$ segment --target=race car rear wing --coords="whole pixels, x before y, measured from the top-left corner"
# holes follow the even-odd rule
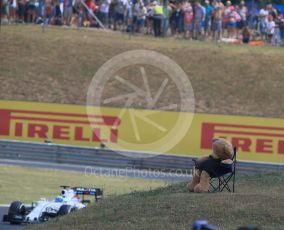
[[[72,187],[74,188],[70,188],[74,190],[77,195],[82,195],[84,197],[85,195],[94,196],[95,196],[96,201],[102,198],[103,194],[103,190],[99,188],[92,188],[76,187]]]

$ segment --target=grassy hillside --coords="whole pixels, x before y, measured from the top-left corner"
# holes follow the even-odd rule
[[[84,173],[74,172],[68,172],[59,170],[41,169],[24,167],[14,166],[8,166],[0,165],[0,204],[8,204],[16,199],[25,203],[29,203],[42,197],[46,197],[48,199],[54,199],[54,197],[58,195],[60,185],[78,186],[95,187],[102,188],[106,197],[116,195],[128,193],[134,191],[148,190],[159,187],[164,186],[166,182],[152,180],[148,180],[125,177],[86,175]],[[112,175],[110,171],[108,175]]]
[[[187,192],[184,184],[179,184],[146,192],[137,192],[119,196],[104,200],[97,206],[91,206],[84,210],[41,225],[30,226],[28,229],[85,229],[115,229],[119,230],[126,229],[188,229],[194,220],[201,219],[209,220],[211,224],[215,225],[224,230],[232,230],[244,225],[256,226],[266,230],[279,230],[284,228],[284,215],[283,208],[284,192],[283,194],[284,185],[283,172],[268,174],[259,174],[241,175],[237,176],[237,192],[234,194],[226,193],[204,194],[191,194]]]
[[[284,117],[284,108],[282,104],[284,97],[283,91],[284,85],[284,53],[282,48],[268,47],[253,47],[233,45],[218,45],[210,43],[192,42],[182,40],[166,39],[157,39],[150,37],[132,37],[130,40],[127,34],[100,31],[72,30],[60,28],[46,28],[44,34],[39,26],[3,26],[0,35],[0,52],[2,56],[0,64],[0,99],[6,99],[27,100],[49,102],[85,104],[87,90],[93,76],[100,66],[115,55],[128,50],[139,49],[148,49],[160,52],[168,56],[177,62],[187,74],[192,84],[196,99],[196,112],[201,112]],[[156,92],[161,83],[158,73],[149,69],[151,91]],[[173,90],[174,86],[169,84],[166,91],[170,93],[170,97],[163,97],[159,104],[167,103],[169,99],[176,100],[178,96]],[[119,82],[112,82],[109,89],[115,96],[123,90]],[[124,78],[130,78],[136,75],[129,71],[124,71]],[[123,106],[126,101],[119,101],[107,105],[114,106]],[[134,106],[138,107],[146,107],[143,103],[138,101]],[[138,86],[142,76],[137,73],[136,80]]]

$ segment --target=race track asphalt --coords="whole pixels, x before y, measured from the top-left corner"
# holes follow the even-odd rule
[[[3,215],[8,213],[8,207],[9,209],[8,205],[0,205],[0,230],[19,230],[23,229],[23,225],[12,225],[8,223],[4,222],[2,222],[3,216]]]
[[[68,171],[73,171],[87,174],[91,173],[96,175],[100,175],[109,176],[107,175],[116,176],[124,176],[145,179],[162,180],[168,182],[183,182],[191,180],[191,175],[190,171],[186,174],[177,171],[172,173],[168,172],[161,172],[153,170],[154,171],[146,170],[141,170],[133,168],[111,168],[95,166],[88,166],[69,164],[61,164],[45,162],[27,161],[16,160],[4,159],[0,159],[0,165],[13,165],[39,168],[52,169]]]

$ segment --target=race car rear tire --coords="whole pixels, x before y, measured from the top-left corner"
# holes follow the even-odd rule
[[[70,205],[62,205],[59,210],[58,209],[57,215],[60,216],[66,215],[70,213],[72,208]]]
[[[8,218],[11,224],[21,224],[24,219],[25,214],[26,210],[25,206],[19,201],[16,201],[12,202],[9,208],[8,214]],[[18,216],[22,216],[22,218],[17,218],[14,216],[20,217]]]

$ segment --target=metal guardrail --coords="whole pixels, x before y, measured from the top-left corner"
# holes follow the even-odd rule
[[[163,154],[158,155],[146,153],[123,151],[115,151],[105,148],[100,148],[80,147],[47,143],[26,142],[5,140],[0,140],[0,159],[8,159],[45,162],[59,163],[92,166],[123,168],[131,168],[157,170],[183,172],[189,171],[193,166],[192,157],[167,155]],[[284,164],[255,163],[249,162],[238,161],[237,171],[263,171],[284,170]],[[138,153],[140,157],[136,157]]]

